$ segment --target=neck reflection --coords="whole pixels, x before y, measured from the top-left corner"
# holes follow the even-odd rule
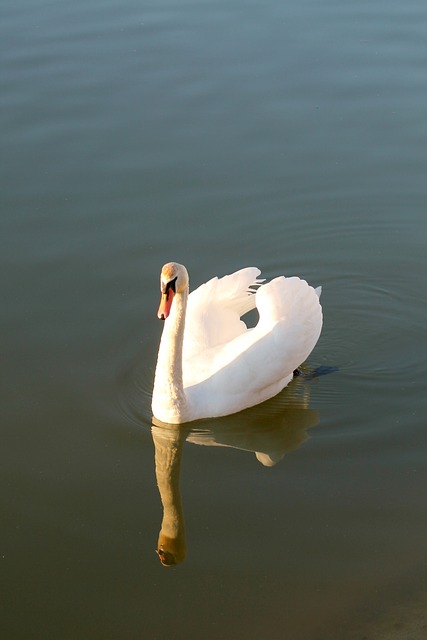
[[[183,447],[186,441],[197,445],[230,447],[254,453],[258,461],[265,467],[272,467],[282,460],[285,454],[297,449],[308,437],[307,430],[315,426],[319,421],[319,412],[309,408],[309,392],[307,386],[303,383],[296,386],[300,393],[291,392],[282,393],[278,397],[251,409],[221,419],[198,421],[187,426],[168,425],[153,419],[152,434],[155,450],[155,465],[157,482],[163,509],[163,516],[156,551],[162,564],[168,567],[182,563],[186,556],[186,540],[184,516],[180,488],[180,471]]]

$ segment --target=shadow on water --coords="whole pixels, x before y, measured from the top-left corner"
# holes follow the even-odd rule
[[[157,545],[157,553],[163,566],[173,566],[183,562],[186,556],[186,539],[183,507],[180,490],[180,472],[183,448],[185,443],[206,446],[229,447],[255,454],[256,460],[266,467],[272,467],[282,460],[286,454],[296,449],[309,438],[307,430],[319,423],[319,415],[316,410],[309,408],[310,387],[303,378],[298,378],[293,384],[275,398],[254,408],[221,419],[200,421],[180,426],[161,423],[154,418],[151,430],[155,451],[155,466],[157,483],[163,508],[163,517]]]

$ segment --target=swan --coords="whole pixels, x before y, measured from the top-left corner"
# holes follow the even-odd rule
[[[292,380],[294,371],[304,362],[318,341],[322,326],[322,310],[319,299],[321,288],[315,289],[301,278],[280,276],[267,283],[259,279],[260,271],[257,267],[247,267],[221,278],[214,277],[189,294],[189,276],[186,268],[179,263],[169,262],[163,266],[160,278],[161,300],[157,315],[164,323],[157,359],[152,400],[152,411],[155,418],[163,423],[180,424],[203,418],[212,418],[232,414],[260,403],[276,395]],[[249,329],[240,317],[256,307],[260,316],[255,327]]]

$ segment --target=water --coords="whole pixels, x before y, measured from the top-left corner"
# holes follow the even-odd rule
[[[1,232],[2,272],[2,531],[0,550],[4,638],[29,638],[260,638],[320,639],[423,637],[426,623],[426,373],[425,332],[427,167],[425,5],[421,0],[405,2],[231,2],[36,2],[4,0],[0,25],[3,55]],[[306,367],[339,367],[337,372],[312,380],[300,379],[277,398],[242,415],[205,423],[179,433],[180,465],[175,465],[175,483],[179,480],[186,542],[185,561],[172,570],[163,568],[155,553],[163,512],[155,474],[155,442],[164,452],[177,433],[151,431],[150,394],[161,327],[156,318],[159,269],[169,259],[185,263],[193,286],[246,265],[259,265],[265,277],[297,274],[323,287],[324,331]]]

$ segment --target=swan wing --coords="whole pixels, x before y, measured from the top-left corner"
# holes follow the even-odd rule
[[[255,307],[255,291],[250,287],[261,282],[258,278],[261,272],[257,267],[247,267],[229,275],[219,278],[215,277],[199,287],[189,295],[186,317],[183,354],[184,361],[204,353],[212,348],[230,341],[247,330],[245,323],[240,320],[241,316]]]
[[[322,312],[319,300],[319,292],[297,277],[286,278],[282,276],[260,287],[254,296],[260,317],[256,328],[243,331],[227,342],[213,346],[184,362],[184,379],[185,391],[192,407],[193,419],[200,417],[213,417],[236,412],[259,403],[277,394],[292,378],[293,372],[308,356],[318,340],[322,325]]]

